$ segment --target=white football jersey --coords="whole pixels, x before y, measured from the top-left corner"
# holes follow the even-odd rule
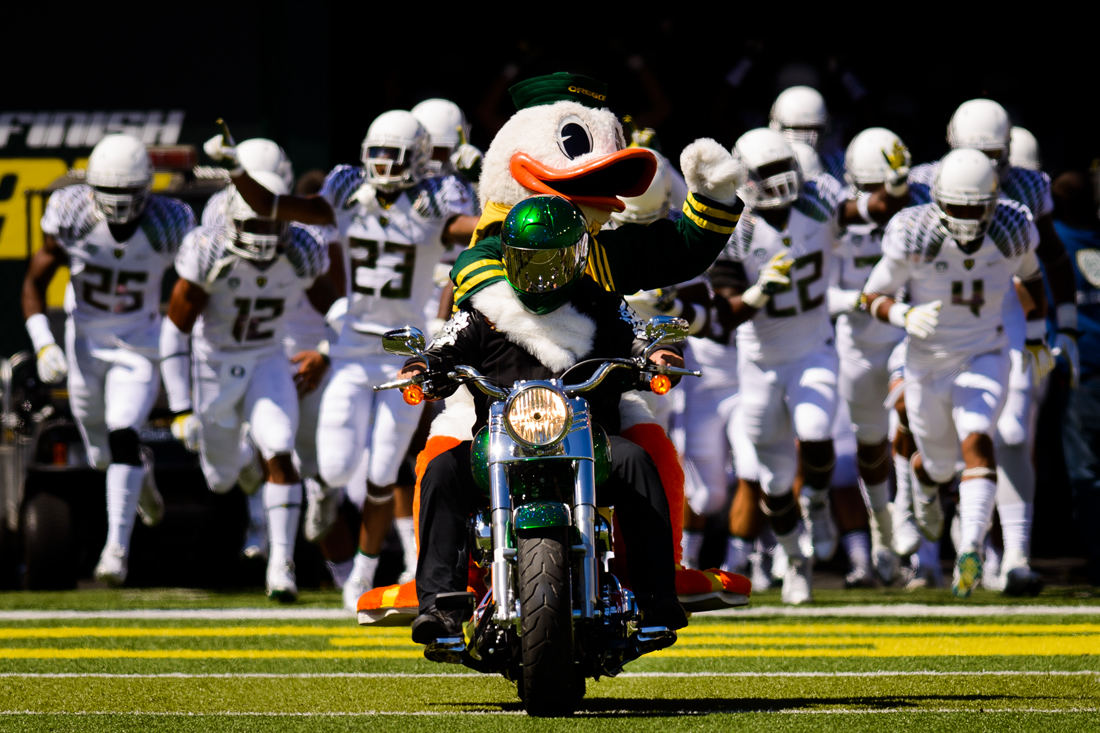
[[[986,234],[977,248],[968,253],[946,232],[931,204],[904,209],[890,221],[883,239],[883,262],[876,267],[866,286],[868,292],[892,293],[908,284],[910,303],[919,304],[942,301],[938,324],[931,338],[909,338],[908,363],[920,366],[934,366],[1001,349],[1008,345],[1003,320],[1003,301],[1015,275],[1030,276],[1039,268],[1033,251],[1038,242],[1038,233],[1029,211],[1016,201],[1001,198]],[[897,275],[892,278],[884,264],[889,260]]]
[[[196,226],[195,217],[189,206],[179,200],[155,195],[149,196],[140,223],[127,241],[118,243],[111,233],[109,225],[94,205],[92,187],[81,184],[60,189],[51,195],[41,221],[42,233],[54,237],[70,258],[71,278],[65,294],[65,309],[79,329],[119,333],[158,319],[163,274],[171,265],[186,234]]]
[[[227,244],[233,233],[232,229],[200,227],[187,236],[176,260],[176,268],[180,277],[205,289],[209,294],[209,300],[193,331],[196,353],[207,354],[218,351],[263,351],[281,349],[288,312],[298,306],[304,292],[329,266],[326,243],[315,232],[293,223],[288,229],[285,245],[279,255],[269,262],[258,262],[241,257],[228,250]]]
[[[1053,204],[1050,178],[1045,172],[1018,167],[1011,167],[1000,183],[1000,197],[1014,200],[1024,205],[1036,220],[1053,213]],[[935,162],[919,165],[912,169],[909,176],[910,191],[912,204],[917,205],[931,203],[931,190],[940,161]]]
[[[761,364],[777,364],[791,361],[832,342],[832,329],[826,304],[826,294],[837,236],[838,208],[841,202],[840,187],[830,176],[804,182],[798,200],[792,205],[786,229],[780,232],[746,208],[720,259],[743,263],[747,283],[756,283],[761,269],[778,253],[787,252],[795,261],[789,273],[790,285],[776,292],[755,316],[737,328],[736,345],[745,358]]]
[[[836,270],[834,274],[836,285],[845,290],[862,290],[874,267],[882,257],[882,239],[885,229],[879,224],[856,224],[846,227],[839,237],[836,253]],[[866,344],[898,343],[905,335],[903,330],[874,318],[863,310],[839,314],[837,328],[847,329],[855,341]]]
[[[429,178],[402,192],[388,209],[372,198],[366,204],[351,197],[366,183],[363,168],[356,166],[338,166],[328,175],[321,193],[331,204],[335,213],[349,278],[348,309],[343,328],[366,334],[381,334],[390,329],[407,325],[425,328],[423,305],[432,297],[434,268],[447,250],[441,240],[442,231],[452,216],[476,214],[476,198],[470,185],[455,176]]]

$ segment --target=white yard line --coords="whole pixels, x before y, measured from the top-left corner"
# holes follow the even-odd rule
[[[87,711],[56,711],[10,710],[0,712],[0,716],[105,716],[110,715],[164,717],[312,717],[323,718],[356,717],[380,717],[516,716],[527,714],[523,711],[420,711],[276,712],[264,711],[254,712],[232,711],[202,712]],[[918,713],[938,714],[963,713],[1034,713],[1055,714],[1100,712],[1100,708],[893,708],[867,709],[803,709],[793,708],[770,710],[740,708],[707,710],[689,709],[674,711],[662,709],[658,711],[663,715],[675,714],[695,716],[722,714],[795,714],[832,715]],[[605,717],[611,715],[646,717],[648,710],[623,710],[577,711],[577,717]]]
[[[881,670],[877,671],[847,672],[843,671],[829,672],[649,672],[623,673],[612,679],[635,678],[772,678],[799,677],[848,678],[889,677],[903,676],[918,677],[956,676],[967,677],[995,676],[1016,677],[1071,676],[1100,676],[1100,670],[1060,670],[1050,671],[1028,670],[946,671],[927,670],[923,671],[904,670],[900,671]],[[465,678],[481,676],[476,672],[460,673],[59,673],[5,672],[0,674],[0,678],[114,678],[137,679],[216,679],[271,678],[275,679],[346,678],[356,679],[419,678]]]
[[[726,617],[893,617],[899,618],[1100,615],[1100,605],[1073,605],[971,606],[961,603],[952,605],[898,604],[804,607],[769,606],[699,613],[699,618]],[[229,608],[225,609],[143,609],[90,611],[54,610],[0,611],[0,622],[15,621],[114,619],[139,620],[197,620],[201,621],[244,620],[353,620],[354,615],[344,609],[304,608]]]

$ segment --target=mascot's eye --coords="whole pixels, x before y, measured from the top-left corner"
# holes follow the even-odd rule
[[[590,132],[584,122],[578,116],[570,115],[561,120],[559,125],[558,140],[559,147],[565,156],[572,160],[592,151],[592,141]]]

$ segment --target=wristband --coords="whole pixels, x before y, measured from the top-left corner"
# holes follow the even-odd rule
[[[1056,311],[1056,322],[1059,330],[1067,330],[1078,331],[1078,312],[1075,303],[1064,303],[1057,306]]]
[[[766,294],[759,285],[753,285],[744,292],[741,297],[743,302],[753,308],[758,309],[764,306],[770,298],[770,295]]]
[[[888,320],[890,324],[903,329],[906,328],[906,316],[911,307],[905,303],[895,303],[890,308],[888,312]]]
[[[36,354],[41,352],[46,346],[57,344],[50,328],[47,316],[43,313],[38,313],[29,317],[26,321],[26,329],[32,341],[34,348]]]
[[[871,196],[868,192],[860,192],[858,195],[856,200],[858,212],[865,222],[872,225],[877,223],[872,217],[869,211],[869,203]]]
[[[1047,326],[1045,319],[1026,320],[1026,341],[1040,341],[1044,339],[1047,333]]]

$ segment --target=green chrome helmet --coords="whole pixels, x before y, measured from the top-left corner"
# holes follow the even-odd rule
[[[565,302],[572,287],[579,281],[587,266],[589,236],[585,216],[572,204],[561,196],[539,195],[521,201],[510,210],[503,224],[500,236],[506,277],[525,309],[538,315],[554,311]]]

